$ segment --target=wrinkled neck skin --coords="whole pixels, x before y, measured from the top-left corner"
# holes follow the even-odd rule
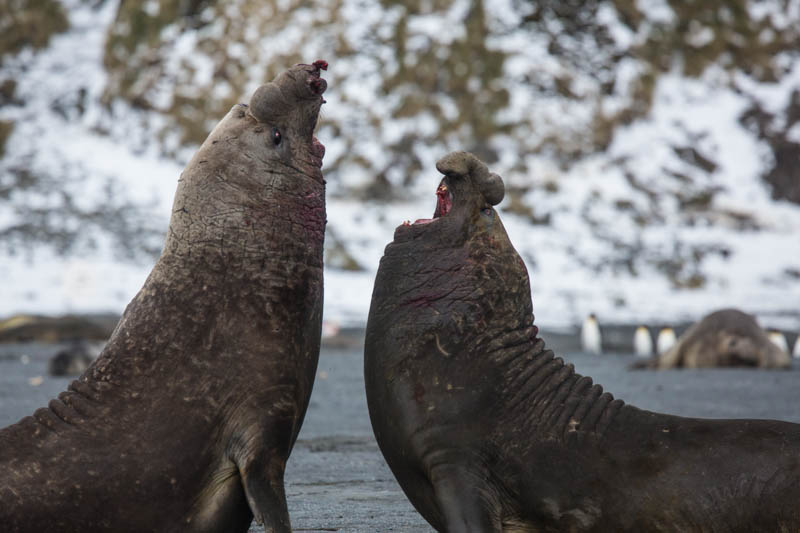
[[[457,219],[446,218],[434,222],[441,228],[408,226],[398,228],[395,241],[386,248],[376,283],[376,301],[378,305],[375,322],[396,324],[395,328],[410,327],[408,334],[431,343],[439,351],[457,353],[469,347],[483,346],[510,332],[527,330],[532,324],[529,281],[524,264],[509,242],[499,218],[494,219],[495,229],[468,234]],[[414,235],[423,231],[428,235]],[[385,312],[385,318],[378,317]]]
[[[181,176],[175,198],[169,230],[162,257],[156,269],[172,269],[172,275],[179,275],[188,268],[197,282],[197,274],[213,277],[239,276],[250,280],[269,279],[270,270],[279,279],[286,277],[292,282],[296,268],[322,268],[322,247],[325,223],[324,184],[320,168],[325,149],[313,136],[326,85],[318,73],[328,65],[323,60],[310,65],[296,65],[255,91],[249,105],[237,104],[214,129]]]
[[[386,365],[399,364],[405,356],[416,353],[458,354],[462,357],[508,332],[523,331],[532,324],[530,289],[525,265],[511,244],[497,213],[489,206],[482,204],[468,182],[444,177],[441,186],[447,187],[453,199],[451,212],[426,224],[403,225],[397,228],[393,242],[386,247],[376,279],[369,325],[379,330],[391,329],[391,334],[416,340],[414,348],[381,355]]]
[[[400,376],[419,392],[438,373],[463,379],[464,383],[452,383],[448,398],[453,398],[452,425],[463,424],[463,413],[470,413],[470,419],[502,416],[522,434],[561,438],[576,427],[574,417],[578,418],[580,428],[592,431],[604,428],[621,405],[588,378],[583,378],[545,347],[534,324],[529,279],[524,263],[510,242],[501,221],[494,211],[488,217],[485,206],[455,204],[454,213],[428,224],[398,227],[393,244],[387,245],[376,280],[368,326],[367,349],[386,376]],[[449,416],[447,406],[440,401],[427,405],[419,401],[420,414],[410,425],[423,428],[428,426],[425,409],[437,409],[435,426]],[[380,379],[377,372],[371,372],[367,379]],[[485,407],[503,404],[495,410]]]
[[[176,269],[187,268],[213,276],[243,275],[261,277],[266,263],[279,263],[269,258],[282,253],[281,268],[289,268],[294,264],[322,268],[322,246],[325,223],[325,199],[321,171],[311,163],[310,143],[298,143],[286,149],[285,157],[267,159],[259,157],[258,145],[270,142],[269,126],[261,124],[248,114],[246,106],[240,105],[234,108],[210,135],[181,176],[176,194],[167,238],[159,267]]]

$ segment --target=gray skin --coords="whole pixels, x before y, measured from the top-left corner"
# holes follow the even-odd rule
[[[290,532],[283,482],[284,469],[308,405],[319,354],[323,287],[322,256],[326,215],[321,159],[325,149],[312,137],[326,84],[318,75],[328,64],[319,60],[313,65],[296,65],[256,91],[249,105],[236,105],[216,126],[180,177],[164,251],[139,293],[132,299],[99,359],[48,406],[0,432],[0,532],[103,531],[126,532],[246,532],[254,516],[270,532]]]
[[[654,358],[636,366],[641,367],[664,369],[683,367],[694,368],[743,366],[765,368],[791,368],[791,357],[773,343],[752,316],[736,309],[723,309],[711,313],[690,327],[670,349]]]
[[[486,183],[487,169],[474,156],[460,151],[440,160],[437,167],[444,175],[434,220],[398,227],[381,261],[373,293],[365,343],[365,378],[369,413],[378,444],[388,464],[412,504],[435,529],[448,532],[621,531],[797,531],[800,524],[800,425],[768,420],[703,420],[653,413],[624,404],[547,350],[534,325],[529,280],[525,266],[510,242],[493,206],[500,200]]]

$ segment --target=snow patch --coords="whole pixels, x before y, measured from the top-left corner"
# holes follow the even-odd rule
[[[498,206],[508,233],[530,270],[536,322],[549,327],[578,325],[592,311],[604,322],[668,323],[695,319],[716,308],[734,306],[757,314],[765,326],[800,329],[800,282],[787,273],[800,271],[797,236],[800,232],[800,207],[772,200],[761,178],[767,163],[761,142],[737,120],[754,100],[770,113],[781,114],[800,79],[800,62],[776,83],[761,83],[743,73],[729,74],[712,68],[701,79],[687,79],[676,71],[659,77],[649,116],[617,130],[607,150],[565,167],[547,154],[547,141],[555,136],[578,146],[598,111],[611,115],[623,107],[642,68],[634,58],[621,62],[611,95],[603,95],[592,76],[571,72],[548,52],[542,36],[512,29],[487,41],[488,47],[511,54],[503,66],[511,103],[499,116],[506,124],[521,124],[514,134],[484,140],[499,153],[494,168],[510,186],[529,187],[522,198],[541,216],[550,215],[550,225],[534,225],[522,215],[505,212],[509,199]],[[192,150],[180,149],[179,138],[166,139],[176,155],[168,160],[152,145],[149,132],[158,130],[164,119],[115,102],[109,111],[98,104],[106,81],[102,58],[104,37],[117,9],[117,2],[104,2],[97,10],[78,0],[65,1],[73,28],[54,38],[46,51],[24,52],[2,63],[0,77],[16,79],[23,105],[0,107],[0,119],[16,121],[0,171],[15,165],[70,181],[71,190],[86,206],[102,200],[104,187],[112,178],[119,196],[141,205],[150,205],[166,230],[176,181]],[[455,131],[445,146],[432,143],[414,147],[425,168],[407,193],[410,201],[386,205],[366,204],[347,198],[343,192],[373,180],[364,167],[342,164],[329,184],[328,223],[365,272],[326,271],[324,319],[344,325],[365,325],[374,278],[384,248],[401,222],[430,217],[435,205],[434,190],[439,178],[433,163],[449,149],[463,149]],[[97,250],[66,259],[42,247],[20,255],[5,255],[0,262],[0,316],[20,312],[47,313],[121,311],[143,283],[152,265],[117,262],[111,246],[99,236]],[[431,135],[437,124],[426,114],[373,126],[369,110],[399,106],[399,96],[383,94],[380,73],[391,75],[398,68],[392,49],[379,47],[374,57],[354,56],[333,61],[318,136],[327,148],[326,165],[352,152],[382,168],[390,164],[384,145],[408,135]],[[258,45],[266,65],[276,54],[276,38],[314,58],[327,57],[324,33],[307,39],[314,17],[295,13],[284,33],[264,37],[254,28],[245,34],[248,46],[232,44],[234,56]],[[385,36],[403,9],[346,1],[341,12],[352,23],[345,37],[354,48],[370,40],[370,31]],[[458,2],[444,15],[419,15],[408,22],[421,48],[461,37],[454,29],[470,3]],[[169,63],[192,62],[194,83],[209,84],[213,65],[195,53],[197,33],[181,33],[173,26],[163,31],[177,41]],[[686,260],[706,248],[725,248],[725,252],[707,252],[701,261],[705,282],[696,288],[676,288],[659,269],[665,262]],[[524,86],[564,76],[571,78],[570,89],[585,97],[569,101],[554,95],[535,98]],[[611,9],[599,13],[620,48],[637,39]],[[665,1],[637,3],[651,24],[669,23],[675,15]],[[512,28],[519,23],[517,11],[499,8],[486,16],[490,27]],[[47,194],[27,194],[20,201],[46,207],[57,200]],[[0,229],[16,222],[10,205],[0,203]],[[264,64],[254,64],[247,95],[264,79]],[[445,96],[440,103],[445,116],[452,119],[464,112]],[[713,191],[707,210],[692,210],[691,200]],[[347,128],[351,142],[335,135],[326,118]],[[698,47],[710,37],[700,27],[693,37]],[[762,10],[752,16],[789,17],[781,12]],[[800,143],[800,130],[795,124],[789,131],[789,139]],[[169,106],[169,91],[164,90],[158,106]],[[75,109],[81,93],[86,104],[82,115]],[[741,220],[751,220],[758,229],[741,229]],[[517,171],[520,160],[529,164],[529,174]],[[217,96],[225,97],[231,89],[220,84]],[[404,177],[389,173],[388,179],[400,184]],[[221,31],[212,24],[203,31]]]

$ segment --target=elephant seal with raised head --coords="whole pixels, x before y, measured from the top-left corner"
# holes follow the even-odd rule
[[[448,155],[436,165],[443,174],[434,218],[398,227],[381,260],[374,287],[365,343],[365,380],[370,417],[379,447],[408,498],[434,529],[447,532],[620,531],[797,531],[800,521],[800,425],[777,421],[692,419],[649,412],[622,403],[547,350],[534,325],[528,275],[523,262],[511,244],[494,207],[502,197],[502,181],[471,154],[460,152]]]
[[[256,91],[248,105],[236,105],[213,130],[180,177],[164,251],[138,294],[132,299],[100,357],[49,406],[0,431],[0,532],[246,532],[254,516],[270,533],[291,531],[283,483],[284,468],[306,412],[319,355],[323,286],[323,240],[326,221],[322,157],[325,150],[313,135],[326,84],[319,74],[328,64],[320,60],[311,65],[296,65]]]
[[[754,317],[737,309],[730,308],[712,312],[690,327],[671,348],[651,359],[633,364],[631,368],[650,368],[665,369],[682,367],[687,368],[732,367],[738,366],[766,368],[791,368],[791,359],[788,353],[771,341],[764,330],[758,325]]]

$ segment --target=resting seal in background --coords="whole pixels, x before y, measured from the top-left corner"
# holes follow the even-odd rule
[[[52,376],[79,376],[89,367],[101,350],[92,346],[85,340],[81,340],[73,342],[68,346],[58,351],[48,362],[48,373]]]
[[[449,155],[436,165],[443,174],[435,218],[396,228],[394,241],[386,247],[375,282],[365,343],[365,378],[369,412],[376,438],[390,468],[416,509],[439,531],[752,531],[799,530],[800,519],[800,425],[777,421],[693,419],[654,413],[623,404],[547,350],[533,323],[529,281],[525,266],[511,244],[493,206],[502,198],[502,182],[472,155],[463,152]]]
[[[270,532],[291,531],[283,487],[284,468],[308,405],[319,355],[323,286],[322,255],[326,216],[321,160],[325,148],[312,136],[326,85],[319,72],[328,65],[320,60],[312,65],[296,65],[256,91],[249,106],[236,104],[211,133],[180,177],[164,251],[139,293],[132,299],[99,359],[47,407],[0,431],[0,530],[5,533],[66,531],[163,532],[245,532],[254,517]]]
[[[649,360],[633,363],[631,369],[650,368],[665,369],[682,367],[687,368],[728,367],[738,366],[768,368],[788,368],[792,365],[790,356],[773,343],[752,316],[736,309],[724,309],[713,312],[691,326],[670,349]]]

